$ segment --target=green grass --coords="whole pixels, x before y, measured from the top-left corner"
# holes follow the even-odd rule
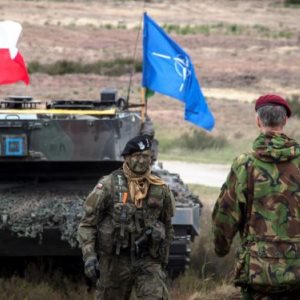
[[[76,283],[69,281],[66,277],[62,278],[53,277],[45,280],[45,278],[41,278],[37,281],[30,280],[30,278],[22,278],[17,276],[13,276],[13,277],[5,279],[0,277],[0,300],[60,300],[82,300],[80,299],[90,300],[94,299],[93,293],[89,292],[85,284],[83,283]],[[40,272],[39,276],[44,276]],[[55,286],[55,283],[61,286]]]
[[[220,192],[220,188],[215,187],[211,187],[203,185],[193,184],[189,184],[188,186],[192,193],[193,193],[199,196],[200,200],[205,203],[210,203],[214,202],[217,198]]]
[[[219,148],[212,147],[201,150],[195,149],[188,149],[180,147],[176,144],[178,137],[167,138],[158,134],[159,146],[159,153],[158,160],[174,160],[192,162],[206,163],[210,163],[231,164],[234,158],[241,154],[250,150],[252,144],[252,140],[238,140],[229,142],[225,147]]]
[[[175,280],[171,285],[171,292],[175,299],[184,299],[192,296],[193,294],[194,299],[204,300],[209,299],[217,299],[220,297],[223,299],[231,299],[230,297],[234,294],[239,294],[239,291],[233,287],[232,281],[233,277],[233,269],[236,249],[239,242],[239,237],[237,236],[234,240],[230,253],[223,258],[218,258],[214,252],[211,215],[213,206],[220,192],[219,188],[209,187],[201,185],[189,185],[190,190],[198,196],[204,204],[201,216],[201,229],[200,236],[196,238],[192,245],[191,260],[191,266],[188,272]]]
[[[287,100],[290,106],[293,113],[293,116],[297,116],[295,117],[300,118],[300,96],[298,95],[294,95],[287,99]]]
[[[195,129],[190,133],[185,133],[180,136],[176,143],[180,148],[191,150],[197,150],[202,149],[200,150],[211,149],[222,149],[229,144],[225,137],[219,136],[214,136],[210,135],[203,131],[200,131]]]
[[[284,4],[285,4],[286,7],[289,7],[300,8],[300,0],[285,0]]]
[[[277,30],[270,28],[266,26],[256,24],[252,26],[247,25],[233,24],[221,22],[213,24],[189,25],[165,24],[164,23],[163,27],[169,34],[175,33],[181,35],[190,35],[201,34],[207,36],[216,34],[221,35],[234,35],[238,36],[245,35],[251,35],[268,38],[277,39],[289,39],[294,37],[294,33],[289,30],[290,29],[284,28],[281,30]]]
[[[177,150],[181,151],[182,150],[186,152],[191,152],[215,149],[216,150],[223,149],[229,145],[227,139],[221,136],[215,136],[208,133],[202,130],[195,129],[190,132],[184,132],[180,134],[177,133],[177,136],[170,137],[170,132],[166,133],[165,138],[162,137],[159,139],[160,143],[160,151],[165,152],[170,152],[173,150]]]
[[[191,267],[186,273],[168,284],[172,300],[192,299],[197,300],[217,299],[219,298],[226,299],[230,299],[233,294],[239,292],[232,285],[232,273],[234,257],[237,240],[235,242],[229,255],[222,259],[217,257],[214,253],[211,230],[211,211],[212,205],[217,198],[219,193],[219,189],[200,185],[189,185],[190,190],[199,196],[204,205],[201,217],[201,232],[200,236],[196,238],[192,245],[191,260]],[[9,278],[0,278],[0,300],[66,300],[70,299],[75,300],[90,300],[94,299],[94,289],[89,290],[83,279],[72,280],[62,274],[62,272],[52,269],[50,273],[47,273],[47,269],[41,265],[30,265],[22,278],[18,276],[13,276]]]
[[[100,25],[100,28],[104,28],[110,30],[119,29],[126,30],[127,28],[126,24],[119,23],[116,25],[108,23],[102,25]]]
[[[29,73],[45,73],[51,75],[78,74],[87,74],[91,73],[106,76],[120,76],[124,74],[130,74],[131,70],[134,64],[134,72],[142,72],[142,61],[135,61],[131,58],[119,58],[114,60],[108,61],[101,61],[101,60],[91,63],[84,63],[80,61],[60,60],[53,63],[46,64],[42,64],[37,61],[33,61],[29,63],[28,68]]]

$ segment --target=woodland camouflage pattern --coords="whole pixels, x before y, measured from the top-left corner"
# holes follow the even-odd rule
[[[236,284],[245,287],[249,286],[255,290],[269,293],[299,289],[300,281],[300,162],[300,145],[283,134],[260,134],[254,142],[252,152],[237,157],[234,161],[227,179],[223,186],[219,197],[213,211],[214,235],[215,251],[220,256],[226,255],[229,251],[234,236],[239,230],[241,237],[241,246],[237,254],[235,276]],[[248,182],[252,183],[253,203],[249,217],[248,227],[246,226],[247,204],[251,191],[247,191]],[[249,171],[253,179],[247,180]]]
[[[167,290],[164,283],[165,275],[161,267],[168,262],[169,248],[173,238],[173,231],[171,220],[174,213],[173,204],[173,197],[167,186],[151,185],[147,197],[143,201],[143,206],[139,209],[135,207],[128,191],[127,181],[122,170],[118,170],[102,178],[88,197],[84,205],[84,215],[79,225],[78,234],[83,253],[84,260],[97,254],[100,258],[100,278],[97,283],[97,299],[128,299],[134,283],[137,299],[168,299]],[[158,223],[163,223],[165,234],[161,241],[155,241],[153,237],[146,241],[147,245],[141,246],[141,252],[138,256],[132,243],[144,234],[144,229]],[[120,205],[126,210],[127,218],[124,224],[120,223]],[[128,196],[126,206],[121,200],[126,192]],[[117,251],[117,246],[120,241],[121,247]]]

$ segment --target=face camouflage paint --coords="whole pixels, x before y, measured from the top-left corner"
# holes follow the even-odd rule
[[[137,152],[136,152],[126,157],[126,161],[129,167],[134,173],[141,174],[145,173],[150,167],[151,163],[151,151],[149,150],[145,150],[147,151]]]

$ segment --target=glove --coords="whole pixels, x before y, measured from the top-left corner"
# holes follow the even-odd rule
[[[100,276],[99,262],[95,256],[91,256],[93,257],[89,257],[85,262],[84,268],[84,272],[87,277],[93,281],[96,281]]]

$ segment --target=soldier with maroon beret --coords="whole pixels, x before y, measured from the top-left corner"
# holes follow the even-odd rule
[[[256,120],[260,133],[253,143],[252,151],[238,156],[234,161],[227,179],[222,188],[212,213],[215,251],[217,255],[224,256],[229,252],[233,238],[238,231],[242,240],[237,254],[235,269],[235,284],[241,287],[243,299],[248,300],[254,299],[293,300],[300,299],[300,145],[293,139],[283,133],[283,129],[292,112],[287,101],[279,95],[269,94],[258,98],[255,104]]]

